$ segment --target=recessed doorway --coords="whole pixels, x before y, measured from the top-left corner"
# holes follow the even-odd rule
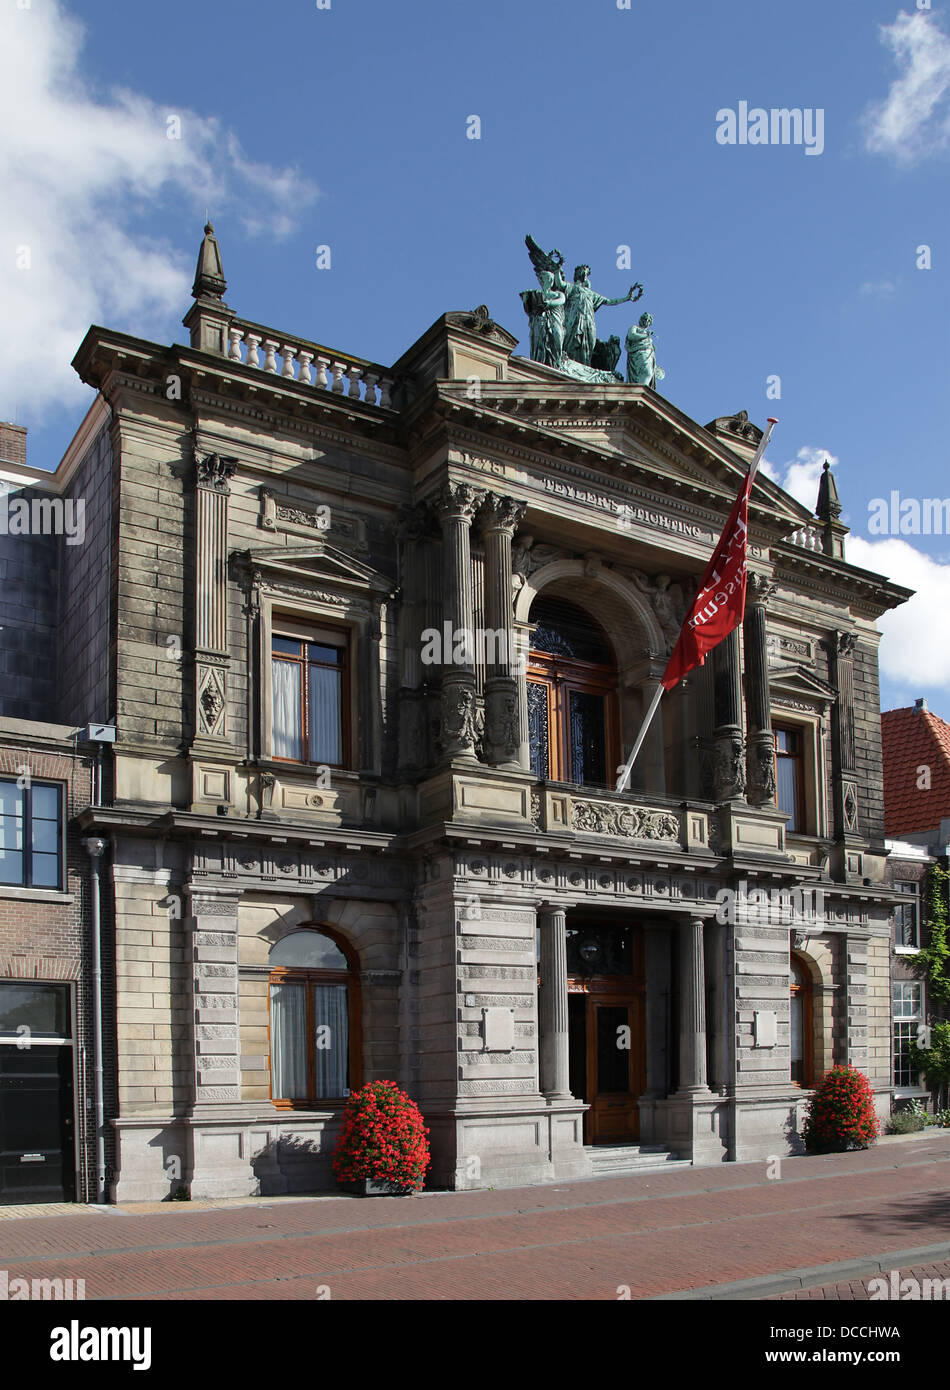
[[[585,1117],[585,1141],[588,1145],[635,1143],[639,1137],[639,1098],[645,1088],[645,1052],[643,938],[641,928],[626,924],[571,924],[567,927],[569,1055],[569,1083],[572,1094],[590,1105]]]

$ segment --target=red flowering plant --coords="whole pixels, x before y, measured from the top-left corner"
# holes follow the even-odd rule
[[[334,1151],[333,1170],[340,1185],[358,1184],[364,1181],[387,1184],[400,1191],[409,1192],[421,1189],[430,1159],[428,1129],[416,1104],[393,1081],[374,1081],[366,1084],[347,1099],[343,1114],[342,1128]]]
[[[853,1067],[838,1064],[823,1076],[809,1104],[801,1136],[808,1152],[834,1152],[857,1148],[866,1148],[879,1136],[879,1123],[874,1104],[873,1092],[865,1075]]]

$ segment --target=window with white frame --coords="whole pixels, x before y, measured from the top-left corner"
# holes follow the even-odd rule
[[[904,900],[895,907],[895,944],[899,946],[919,948],[920,944],[920,883],[916,881],[899,881],[894,884],[895,890],[903,895]]]
[[[917,1043],[918,1028],[922,1020],[922,985],[916,982],[894,982],[892,989],[893,1049],[893,1084],[897,1087],[916,1087],[919,1083],[919,1076],[911,1064],[911,1045]]]

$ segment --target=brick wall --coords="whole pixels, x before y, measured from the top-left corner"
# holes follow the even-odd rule
[[[0,745],[0,777],[19,776],[26,767],[33,778],[64,783],[67,828],[64,859],[66,902],[8,896],[0,887],[0,979],[27,979],[74,982],[77,1010],[75,1048],[84,1050],[77,1058],[77,1132],[84,1158],[80,1165],[79,1200],[90,1197],[87,1178],[94,1172],[93,1110],[84,1104],[86,1097],[92,1102],[94,1081],[93,1069],[90,892],[90,862],[78,832],[68,822],[90,802],[90,760],[64,753],[41,751],[19,744]],[[104,988],[110,974],[110,932],[107,921],[103,928]],[[115,1076],[108,1064],[108,1023],[104,1028],[107,1079]]]

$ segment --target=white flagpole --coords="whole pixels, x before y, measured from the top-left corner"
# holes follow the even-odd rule
[[[750,467],[750,477],[754,479],[755,474],[767,448],[773,428],[779,421],[774,417],[768,417],[767,422],[767,428],[763,435],[751,464]]]
[[[659,684],[646,713],[632,750],[618,778],[616,785],[616,792],[620,793],[625,790],[635,761],[664,692],[664,687]],[[767,428],[763,435],[749,468],[749,480],[753,479],[766,449],[774,426],[778,421],[773,417],[768,417]]]
[[[660,683],[657,687],[643,721],[632,750],[618,778],[616,789],[618,793],[624,791],[630,776],[633,765],[641,747],[664,692],[664,688]]]

